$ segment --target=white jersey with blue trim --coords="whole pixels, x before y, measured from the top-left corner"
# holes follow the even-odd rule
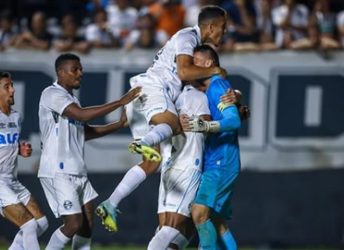
[[[79,100],[60,85],[55,82],[54,84],[44,89],[41,95],[39,106],[39,123],[41,135],[42,150],[40,164],[38,173],[38,177],[54,177],[56,173],[63,173],[81,176],[86,176],[87,174],[86,166],[84,160],[84,144],[85,140],[84,129],[84,125],[82,122],[66,117],[62,115],[66,107],[71,104],[74,103],[80,106]]]
[[[139,78],[135,81],[139,85],[143,83],[144,84],[154,85],[158,87],[162,87],[169,90],[177,93],[178,94],[173,93],[174,102],[181,90],[182,85],[181,81],[178,76],[176,60],[176,57],[180,55],[188,55],[193,57],[193,51],[196,46],[201,44],[201,39],[200,28],[197,26],[182,29],[172,36],[169,40],[164,47],[159,50],[154,59],[154,61],[150,68],[145,73],[135,76]],[[146,80],[143,78],[149,78]]]
[[[176,149],[176,153],[172,154],[171,163],[175,169],[176,168],[184,169],[191,166],[201,171],[202,169],[203,155],[205,136],[203,133],[189,132],[184,132],[185,136],[183,135],[178,135],[172,138],[174,148]],[[207,96],[202,92],[196,89],[190,85],[186,85],[177,100],[176,105],[177,110],[179,115],[184,114],[188,115],[189,117],[196,116],[206,115],[210,115],[210,109],[209,111]]]
[[[0,178],[4,178],[15,177],[17,176],[17,159],[19,148],[19,139],[21,127],[21,119],[19,113],[16,111],[12,110],[9,116],[0,111]]]

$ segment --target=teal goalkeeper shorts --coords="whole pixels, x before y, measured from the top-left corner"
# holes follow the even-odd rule
[[[239,173],[236,171],[231,171],[227,168],[222,168],[220,169],[216,168],[212,168],[205,171],[202,175],[200,184],[194,203],[204,205],[212,209],[212,216],[221,218],[226,220],[231,218],[232,211],[231,206],[231,200],[233,192],[233,188],[236,180]]]

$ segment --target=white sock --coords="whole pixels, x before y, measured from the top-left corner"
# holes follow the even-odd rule
[[[88,238],[77,235],[74,235],[72,241],[72,250],[90,250],[91,248],[91,238]]]
[[[189,243],[189,241],[183,234],[179,232],[177,236],[173,239],[171,243],[172,243],[176,245],[177,245],[179,250],[184,249],[186,248]]]
[[[110,201],[113,206],[117,207],[120,201],[123,199],[135,190],[139,184],[141,184],[146,178],[146,174],[142,168],[137,165],[135,165],[135,166],[128,170],[127,172],[121,181],[117,186],[114,191],[109,198]]]
[[[64,249],[65,246],[71,239],[64,235],[60,229],[59,227],[52,235],[50,239],[46,248],[46,250],[60,250]]]
[[[141,142],[143,145],[152,146],[156,145],[173,135],[173,132],[171,128],[168,124],[164,123],[154,126],[141,140]]]
[[[16,235],[10,247],[9,246],[9,250],[22,250],[24,249],[23,242],[23,233],[21,229]],[[38,238],[40,236],[47,230],[48,226],[48,221],[45,215],[42,217],[36,220],[37,224],[37,234]]]
[[[28,221],[20,227],[23,233],[23,246],[25,250],[39,250],[40,248],[38,241],[37,234],[37,223],[35,219],[34,218]]]
[[[49,225],[48,221],[46,216],[44,216],[36,220],[38,226],[37,229],[37,235],[40,236],[48,229]]]
[[[163,226],[159,231],[151,240],[149,243],[147,250],[166,250],[170,244],[178,234],[180,232],[176,229],[168,226]]]

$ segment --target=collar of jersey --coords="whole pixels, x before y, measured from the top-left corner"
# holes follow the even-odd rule
[[[198,25],[195,25],[194,28],[196,31],[199,39],[199,43],[201,43],[201,33],[200,29]]]
[[[66,89],[59,84],[58,84],[56,80],[53,84],[54,86],[60,89],[61,89],[69,94],[71,94],[73,97],[73,95],[66,90]]]

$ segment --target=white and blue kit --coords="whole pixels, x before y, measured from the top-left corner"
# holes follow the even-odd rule
[[[159,200],[158,213],[168,212],[172,212],[184,215],[185,216],[190,217],[191,213],[191,205],[194,200],[199,184],[202,172],[204,143],[205,137],[204,133],[185,132],[185,135],[178,135],[173,137],[172,139],[175,152],[172,154],[170,160],[164,161],[161,171],[161,178],[159,190]],[[205,94],[190,85],[186,85],[176,102],[176,107],[179,114],[185,114],[190,117],[195,116],[210,115],[207,98]]]
[[[151,119],[154,115],[168,111],[177,115],[177,111],[174,104],[181,92],[182,83],[178,76],[176,58],[179,55],[186,55],[193,56],[193,51],[195,47],[201,43],[200,30],[198,26],[195,26],[182,29],[175,34],[157,54],[151,67],[144,73],[135,76],[130,79],[130,83],[131,87],[142,86],[141,97],[128,104],[126,109],[128,120],[132,133],[134,139],[140,139],[150,130],[149,123]]]
[[[21,128],[21,120],[20,115],[16,110],[12,110],[9,116],[0,111],[0,211],[2,214],[2,208],[7,206],[21,203],[25,205],[29,202],[31,195],[27,188],[20,183],[17,178],[17,159],[19,152],[19,140]]]
[[[81,206],[96,198],[98,195],[93,188],[87,177],[87,169],[84,160],[84,145],[85,141],[84,126],[82,122],[63,116],[63,112],[67,106],[73,103],[80,106],[79,100],[56,82],[44,89],[42,93],[39,105],[39,122],[41,135],[42,151],[38,174],[49,205],[56,217],[63,215],[82,213]]]

